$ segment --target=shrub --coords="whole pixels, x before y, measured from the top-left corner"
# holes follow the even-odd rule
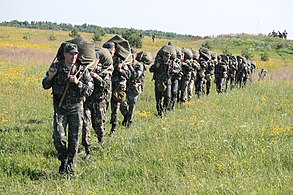
[[[247,59],[252,59],[254,57],[253,50],[252,48],[248,48],[250,49],[246,49],[241,51],[241,55]]]
[[[104,29],[100,27],[97,27],[95,32],[94,33],[93,38],[92,36],[93,41],[101,41],[102,39],[102,35],[103,37],[106,33]]]
[[[32,38],[30,33],[28,32],[26,32],[23,36],[22,38],[25,40],[28,40]]]
[[[128,30],[126,30],[126,31],[122,33],[122,37],[129,41],[129,44],[134,47],[138,48],[142,48],[142,39],[140,35],[141,33],[139,31],[132,28]]]
[[[52,41],[56,40],[56,35],[53,33],[49,35],[48,40]]]
[[[207,41],[203,43],[202,46],[203,47],[208,48],[210,51],[212,48],[211,43],[208,41]]]
[[[263,51],[260,55],[262,61],[269,61],[269,54],[268,53],[264,51],[264,53]]]
[[[69,34],[70,37],[75,37],[79,35],[79,33],[75,27]]]

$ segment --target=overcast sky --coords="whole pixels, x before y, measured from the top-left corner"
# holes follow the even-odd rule
[[[47,21],[59,23],[67,23],[80,25],[85,23],[96,25],[103,27],[122,27],[146,30],[157,30],[161,31],[204,36],[209,35],[229,34],[232,33],[267,34],[273,30],[282,32],[287,29],[289,39],[293,39],[293,0],[146,0],[142,1],[138,0],[47,0],[0,0],[0,22],[13,20],[24,21]]]

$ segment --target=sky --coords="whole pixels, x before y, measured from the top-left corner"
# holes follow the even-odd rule
[[[285,29],[288,33],[288,39],[293,39],[293,0],[189,0],[101,0],[33,0],[0,0],[0,22],[15,20],[22,21],[46,21],[60,23],[68,23],[73,25],[90,24],[105,27],[119,27],[132,28],[144,30],[156,30],[160,31],[203,36],[240,33],[255,34],[267,34],[273,30],[283,32]]]

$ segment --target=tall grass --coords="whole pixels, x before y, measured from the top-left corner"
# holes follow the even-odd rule
[[[16,55],[14,59],[1,56],[0,61],[0,111],[0,194],[134,194],[292,194],[293,190],[292,166],[293,108],[292,104],[293,94],[292,80],[272,80],[268,77],[264,81],[249,83],[244,89],[236,89],[220,95],[216,94],[214,85],[210,96],[199,99],[194,98],[189,102],[177,106],[175,111],[166,113],[162,119],[156,117],[155,102],[152,75],[147,73],[146,89],[139,98],[133,125],[130,129],[118,125],[117,136],[113,137],[106,136],[104,149],[98,146],[97,139],[93,135],[93,154],[90,162],[85,162],[81,159],[85,154],[81,144],[78,160],[78,165],[75,179],[71,180],[58,174],[59,163],[52,141],[53,113],[50,91],[43,90],[41,86],[41,80],[51,62],[40,61],[28,57],[17,60],[21,55]],[[155,51],[154,43],[145,42],[145,47]],[[13,52],[9,47],[0,47],[0,49]],[[35,53],[42,53],[44,49],[37,49]],[[107,122],[107,134],[111,125]],[[39,36],[44,32],[39,31]]]

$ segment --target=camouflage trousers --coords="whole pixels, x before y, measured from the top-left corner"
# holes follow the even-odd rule
[[[227,78],[218,76],[215,78],[216,88],[217,92],[219,93],[223,93],[225,89],[226,83],[226,79]]]
[[[54,105],[55,110],[54,117],[54,131],[53,133],[54,145],[58,153],[58,159],[61,161],[66,161],[70,164],[76,165],[76,162],[78,149],[79,139],[80,132],[82,131],[83,116],[83,101],[75,104],[66,104],[66,102],[60,107]],[[68,144],[67,141],[66,135],[68,135]],[[67,133],[66,130],[67,126],[68,128]]]
[[[207,96],[210,92],[212,80],[212,75],[210,74],[206,74],[205,77],[206,83],[205,81],[206,87],[206,94]]]
[[[121,103],[120,108],[122,114],[129,122],[133,122],[134,115],[135,111],[135,105],[137,102],[138,98],[140,94],[133,90],[130,89],[126,91],[126,99],[125,101]]]
[[[195,83],[196,89],[196,93],[198,96],[199,97],[205,94],[205,90],[204,88],[205,82],[205,78],[203,77],[197,77],[196,82],[195,80],[196,85]]]
[[[188,87],[190,80],[185,79],[181,79],[180,84],[180,90],[179,88],[180,92],[180,102],[186,102],[188,97]]]
[[[171,81],[166,83],[167,89],[163,92],[159,90],[157,86],[158,86],[156,82],[155,83],[155,89],[156,107],[157,111],[159,116],[162,116],[162,112],[165,111],[170,110],[171,92]],[[164,97],[164,101],[163,99]]]
[[[113,98],[112,96],[111,101],[111,116],[110,123],[113,124],[117,125],[119,121],[118,114],[119,114],[120,106],[121,103],[120,102],[116,102]]]
[[[176,78],[172,78],[171,81],[171,96],[170,105],[170,109],[174,110],[175,108],[175,106],[177,101],[179,89],[179,79]]]
[[[82,145],[86,147],[91,145],[91,127],[93,128],[98,138],[99,139],[103,138],[105,134],[105,126],[107,118],[107,100],[105,99],[100,99],[102,100],[98,100],[90,102],[86,102],[84,109],[84,117],[82,133]]]

